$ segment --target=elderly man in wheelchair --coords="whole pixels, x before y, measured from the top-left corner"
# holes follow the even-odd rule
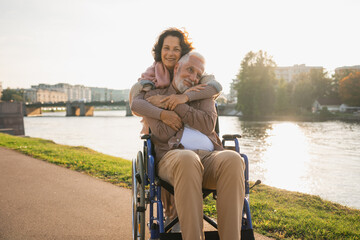
[[[217,225],[211,224],[219,229],[214,239],[231,240],[240,240],[244,229],[244,224],[252,230],[251,223],[244,223],[244,215],[248,220],[250,216],[246,200],[245,195],[248,190],[246,175],[246,165],[242,156],[238,152],[225,149],[215,130],[218,117],[213,97],[172,106],[172,103],[176,102],[174,96],[183,93],[186,89],[198,84],[204,72],[204,58],[198,53],[192,52],[182,57],[176,65],[174,71],[174,77],[170,86],[164,89],[157,89],[142,93],[133,99],[131,110],[144,116],[152,134],[145,136],[144,157],[139,155],[133,168],[135,189],[134,198],[134,239],[144,239],[143,226],[146,203],[157,203],[157,217],[153,216],[153,206],[150,207],[150,221],[151,239],[175,239],[165,237],[166,230],[163,225],[162,207],[160,191],[160,186],[172,185],[174,194],[177,213],[181,228],[181,236],[183,240],[205,239],[203,220],[203,189],[213,190],[217,197]],[[148,117],[148,99],[158,108],[160,113],[158,117]],[[150,183],[150,190],[146,195],[145,184]],[[236,136],[230,136],[230,140],[237,141]],[[145,165],[146,170],[140,169],[139,165]],[[154,162],[153,167],[151,162],[152,157]],[[156,174],[162,180],[157,180]],[[243,213],[245,207],[247,212]],[[140,193],[135,190],[139,190],[140,185]]]

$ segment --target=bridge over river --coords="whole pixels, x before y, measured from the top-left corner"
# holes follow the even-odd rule
[[[97,101],[91,102],[76,101],[72,102],[67,102],[45,103],[24,103],[24,116],[28,116],[41,115],[43,108],[47,108],[66,107],[66,116],[93,116],[94,111],[94,107],[99,106],[106,106],[110,107],[119,106],[126,106],[127,115],[132,115],[129,107],[129,103],[126,101],[107,101],[103,102]]]
[[[99,106],[106,106],[110,107],[117,106],[126,106],[126,115],[131,116],[132,114],[129,105],[129,101],[110,101],[102,102],[98,101],[90,102],[75,101],[73,102],[67,102],[45,103],[25,103],[23,108],[24,112],[24,116],[31,116],[42,115],[42,108],[47,108],[66,107],[66,116],[93,116],[94,112],[94,107]],[[219,104],[218,107],[219,115],[226,116],[241,116],[241,112],[237,111],[235,104]]]

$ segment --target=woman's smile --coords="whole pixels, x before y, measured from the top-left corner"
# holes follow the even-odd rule
[[[173,71],[174,68],[179,59],[180,59],[181,55],[180,39],[177,37],[171,36],[167,36],[164,40],[163,46],[161,52],[162,61],[169,71]]]

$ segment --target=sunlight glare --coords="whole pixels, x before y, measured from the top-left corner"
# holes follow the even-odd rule
[[[304,178],[307,176],[307,165],[310,160],[308,141],[306,137],[297,124],[288,122],[289,123],[279,123],[273,124],[272,128],[267,130],[268,137],[265,140],[266,149],[263,153],[263,157],[265,165],[265,180],[267,184],[290,190],[305,191],[309,188],[305,184]]]

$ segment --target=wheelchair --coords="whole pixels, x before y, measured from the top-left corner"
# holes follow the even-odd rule
[[[163,205],[161,199],[161,186],[174,195],[174,188],[168,183],[159,178],[156,174],[155,165],[154,150],[151,139],[151,134],[141,136],[141,138],[144,142],[143,151],[139,151],[136,158],[132,163],[132,218],[133,240],[145,240],[145,230],[147,227],[150,231],[150,240],[181,240],[181,233],[175,233],[171,232],[172,227],[179,221],[177,217],[165,226],[165,222],[163,210]],[[249,193],[251,188],[249,188],[249,164],[248,157],[244,154],[240,153],[240,148],[238,139],[242,137],[237,134],[232,135],[223,135],[222,143],[225,149],[230,149],[239,153],[244,160],[246,166],[244,175],[245,179],[245,194],[242,221],[241,239],[246,239],[250,240],[254,239],[249,200]],[[218,240],[219,236],[217,231],[205,231],[205,240]],[[203,189],[203,199],[212,193],[216,200],[216,190]],[[209,217],[204,214],[203,218],[207,222],[217,230],[217,223]],[[147,225],[145,214],[148,207],[149,216]],[[215,129],[219,135],[219,126],[217,121]],[[254,186],[260,183],[259,179]],[[226,146],[230,142],[232,146]]]

